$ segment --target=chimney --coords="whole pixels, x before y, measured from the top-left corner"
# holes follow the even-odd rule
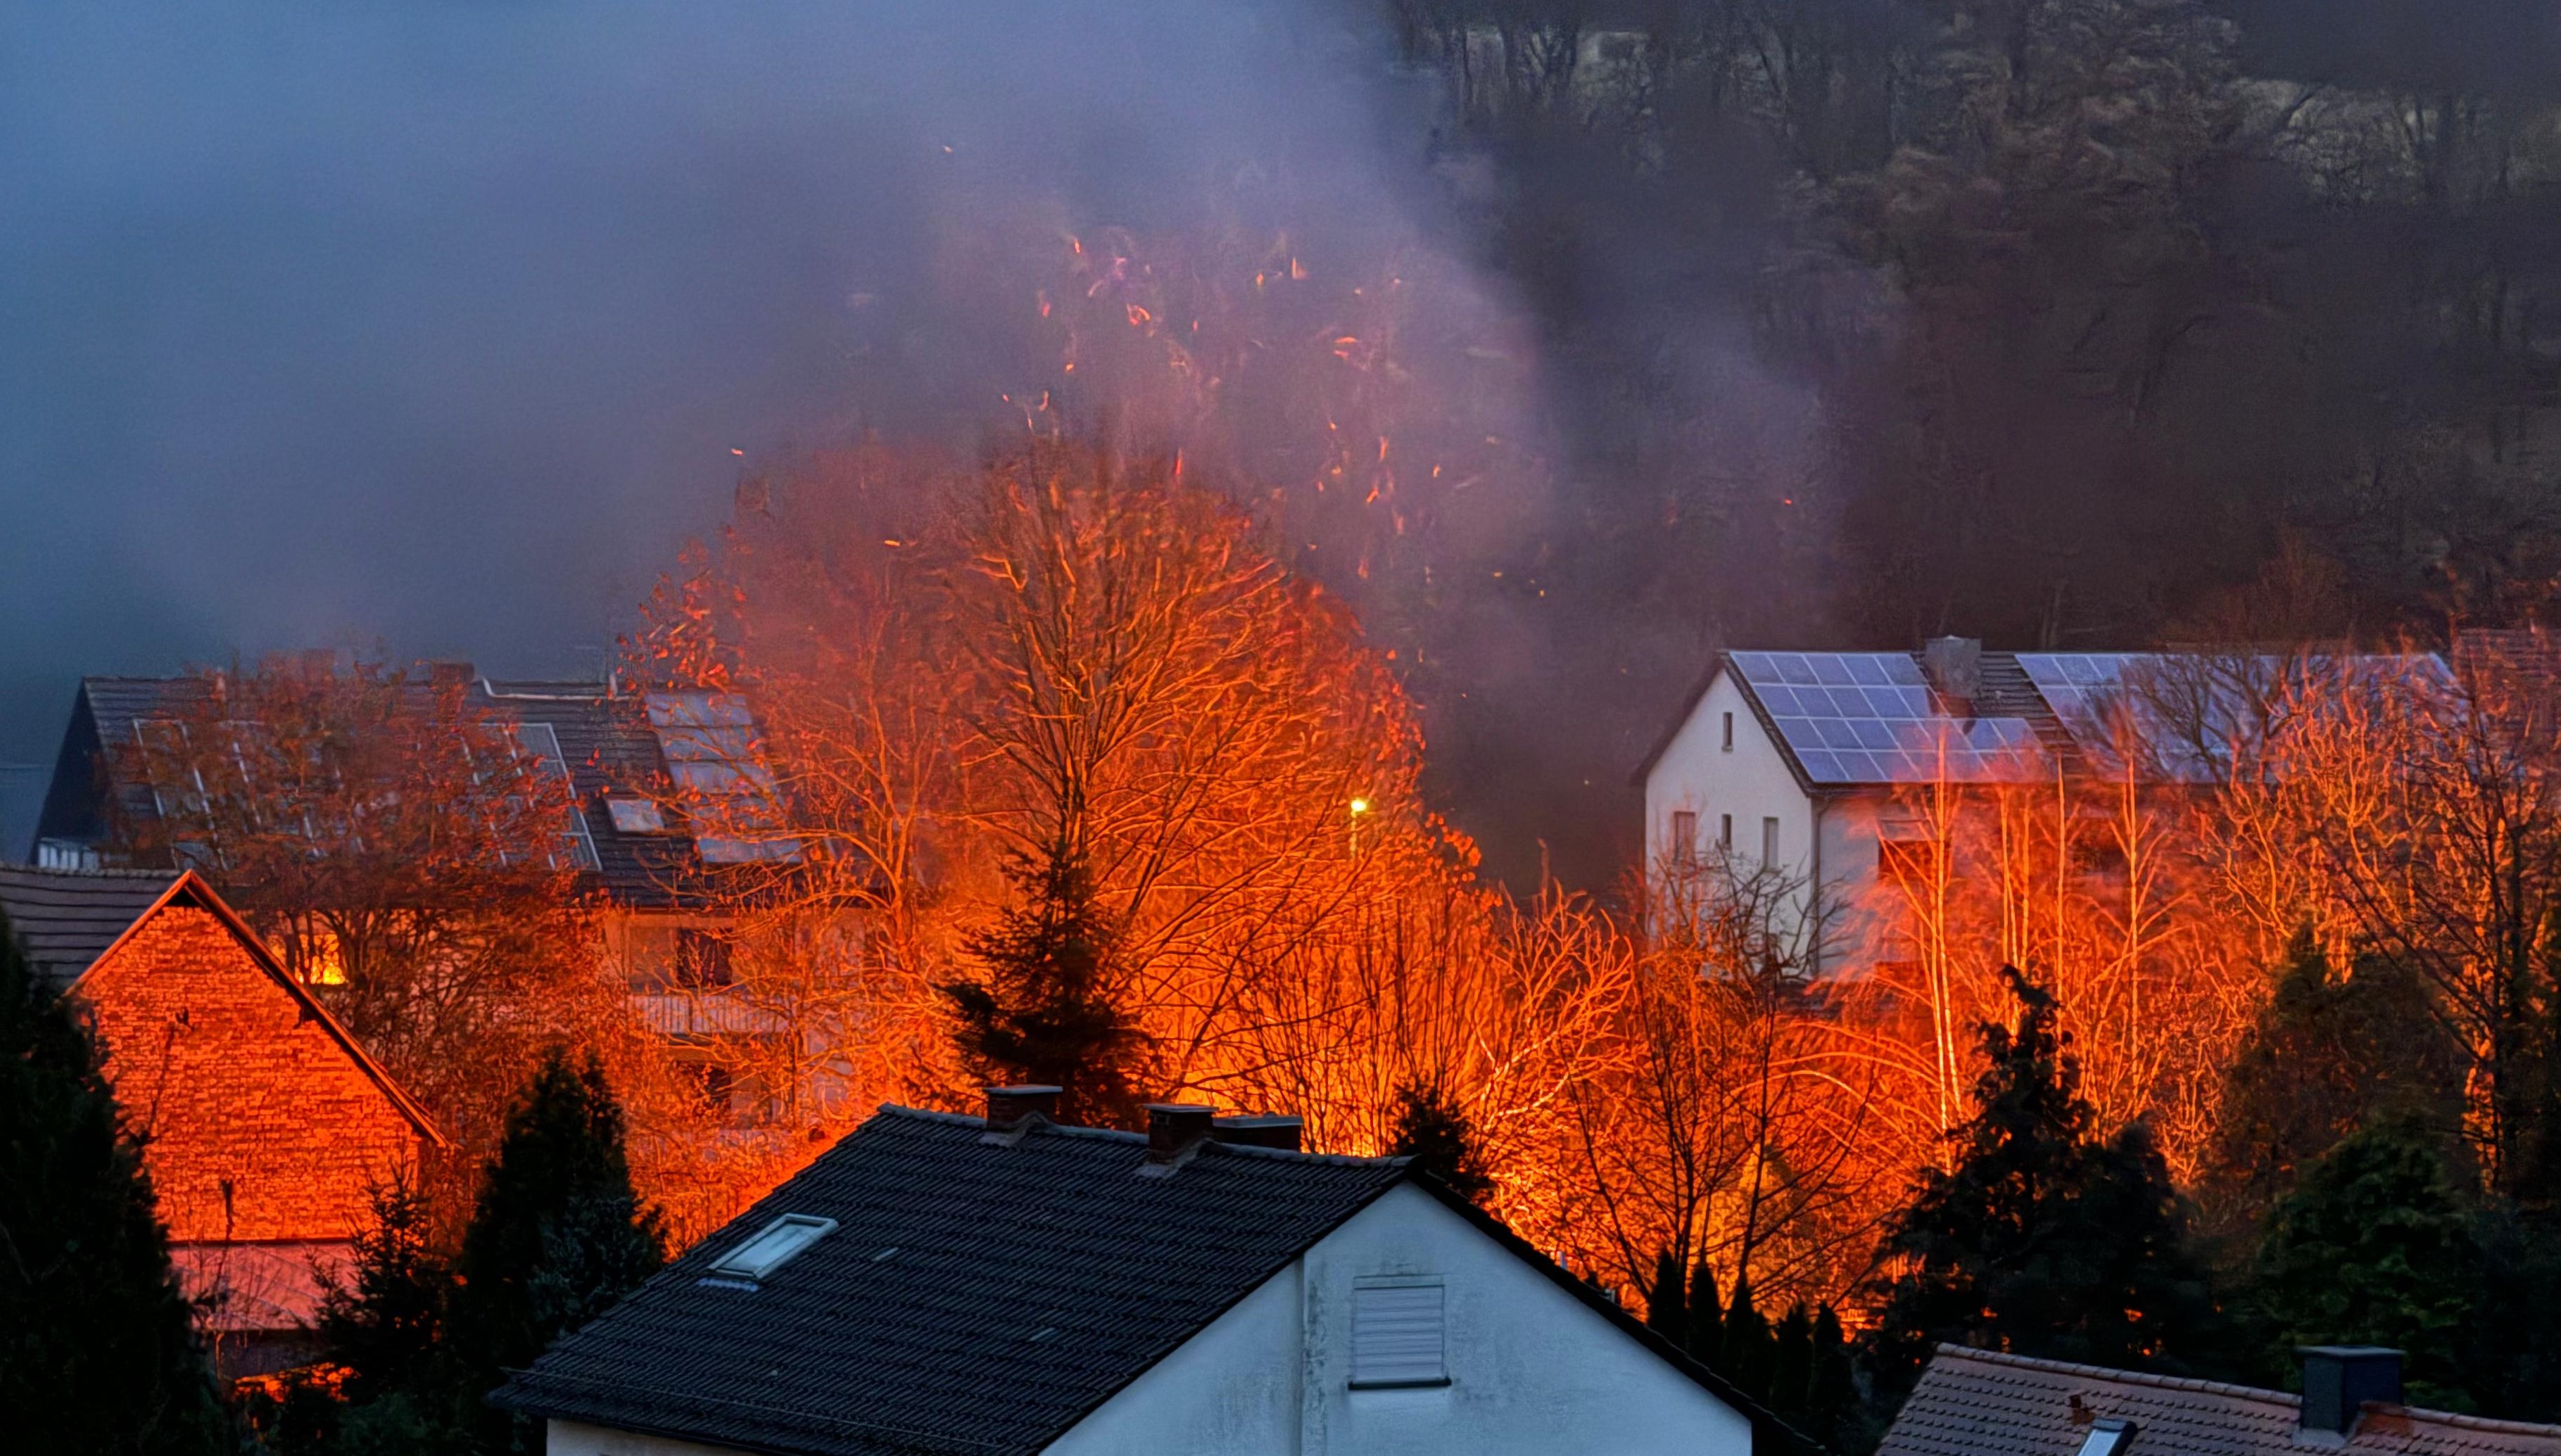
[[[429,664],[431,687],[440,690],[461,690],[467,688],[472,676],[472,666],[469,662],[447,661],[436,661]]]
[[[1295,1152],[1300,1150],[1304,1119],[1294,1116],[1259,1115],[1222,1118],[1214,1120],[1211,1135],[1214,1140],[1224,1144],[1267,1148]]]
[[[2369,1400],[2398,1406],[2402,1400],[2402,1351],[2380,1347],[2323,1346],[2297,1348],[2303,1360],[2303,1393],[2300,1411],[2300,1429],[2347,1436],[2356,1424],[2362,1405]]]
[[[1063,1089],[1059,1085],[984,1086],[985,1107],[984,1122],[989,1133],[1013,1133],[1027,1130],[1034,1121],[1055,1123],[1057,1103]]]
[[[1201,1104],[1148,1104],[1148,1148],[1144,1173],[1160,1176],[1170,1173],[1189,1160],[1212,1135],[1216,1108]]]
[[[1929,640],[1924,649],[1923,664],[1931,685],[1944,697],[1968,701],[1975,697],[1980,687],[1980,639],[1944,636]]]

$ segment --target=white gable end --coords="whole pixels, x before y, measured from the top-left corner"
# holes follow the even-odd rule
[[[1408,1186],[1387,1193],[1047,1448],[1055,1456],[1144,1451],[1355,1456],[1361,1453],[1592,1453],[1596,1456],[1750,1456],[1749,1420],[1428,1194]],[[1444,1383],[1429,1382],[1430,1346],[1437,1338]]]
[[[1811,871],[1813,803],[1798,782],[1781,746],[1766,731],[1731,670],[1720,672],[1648,771],[1645,784],[1647,869],[1676,853],[1682,814],[1694,838],[1691,848],[1704,852],[1731,834],[1730,848],[1740,860],[1758,866],[1776,820],[1777,867],[1793,876],[1804,877]]]

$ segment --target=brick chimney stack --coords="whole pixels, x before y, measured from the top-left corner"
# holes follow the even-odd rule
[[[1055,1123],[1058,1100],[1064,1090],[1058,1085],[1031,1084],[1012,1086],[987,1086],[982,1089],[985,1099],[984,1120],[989,1131],[1008,1132],[1020,1130],[1033,1120]]]
[[[1214,1133],[1215,1107],[1207,1105],[1157,1103],[1145,1106],[1148,1117],[1148,1146],[1143,1173],[1158,1176],[1169,1175],[1196,1154]]]

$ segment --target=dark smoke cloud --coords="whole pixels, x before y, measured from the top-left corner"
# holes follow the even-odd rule
[[[232,6],[11,5],[0,52],[0,760],[47,755],[78,673],[146,672],[313,642],[383,643],[397,656],[467,655],[500,672],[588,669],[681,538],[717,524],[738,466],[877,428],[963,436],[1001,417],[996,395],[1056,364],[1018,323],[1031,303],[949,270],[954,243],[1080,227],[1182,228],[1205,194],[1262,176],[1293,226],[1356,250],[1399,229],[1421,193],[1393,159],[1424,152],[1379,44],[1335,12],[1198,4],[839,4]]]

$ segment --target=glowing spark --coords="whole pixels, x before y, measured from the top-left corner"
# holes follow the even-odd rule
[[[1369,814],[1371,807],[1370,801],[1364,797],[1356,797],[1350,800],[1349,807],[1351,813],[1355,816]]]
[[[742,448],[733,447],[730,452],[735,456],[743,456],[745,452]]]

